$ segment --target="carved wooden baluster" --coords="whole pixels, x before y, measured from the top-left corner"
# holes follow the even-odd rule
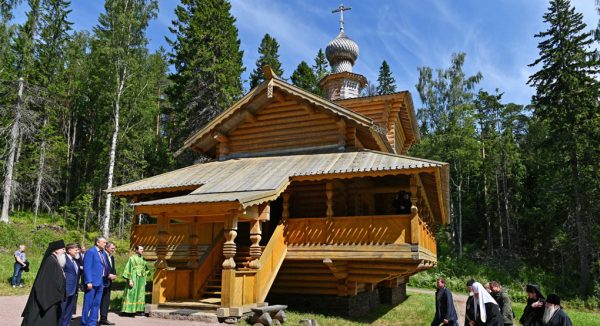
[[[234,241],[237,235],[238,214],[232,214],[231,216],[227,216],[225,220],[224,230],[225,242],[223,246],[223,255],[225,259],[222,265],[224,269],[235,269],[236,265],[234,258],[236,254],[236,245]]]
[[[261,248],[259,244],[261,239],[261,221],[259,220],[250,221],[251,225],[250,236],[251,244],[249,252],[250,256],[253,260],[250,263],[250,268],[256,269],[260,268],[259,258],[260,258],[262,252]]]

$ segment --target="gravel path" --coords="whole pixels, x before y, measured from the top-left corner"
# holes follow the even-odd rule
[[[108,319],[120,326],[177,326],[181,325],[192,326],[205,326],[224,325],[222,324],[209,324],[205,323],[181,320],[170,320],[136,316],[137,317],[122,317],[110,311]],[[22,319],[20,316],[28,298],[27,296],[0,296],[0,321],[0,325],[13,326],[17,326],[21,324]],[[456,310],[459,316],[459,321],[458,325],[463,325],[464,321],[465,304],[468,296],[457,294],[453,294],[454,301]],[[407,290],[414,293],[431,294],[433,300],[434,291],[430,290],[414,288],[408,288]],[[75,318],[72,322],[71,326],[79,326],[81,306],[78,306]],[[433,318],[433,311],[431,316]]]
[[[458,315],[458,325],[464,325],[465,307],[468,296],[460,294],[452,294],[454,302],[455,308]],[[424,294],[431,294],[434,301],[433,297],[436,291],[424,289],[407,287],[407,291]],[[432,312],[431,318],[433,318],[434,312]]]
[[[117,326],[177,326],[181,325],[192,326],[200,326],[221,325],[223,324],[211,324],[180,320],[176,320],[158,319],[138,316],[134,317],[122,317],[114,313],[110,312],[108,317],[109,321],[115,322]],[[27,301],[28,296],[0,296],[0,303],[0,325],[11,326],[16,326],[21,325],[22,319],[20,316]],[[78,306],[74,321],[73,319],[71,326],[79,326],[81,309],[81,306]]]

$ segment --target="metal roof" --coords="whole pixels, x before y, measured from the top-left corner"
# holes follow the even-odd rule
[[[399,155],[368,150],[352,152],[244,158],[198,164],[106,190],[116,195],[128,195],[149,193],[181,187],[199,187],[187,195],[138,203],[145,206],[218,202],[237,202],[246,207],[276,199],[295,177],[350,173],[355,174],[416,169],[436,168],[440,173],[442,189],[447,189],[448,165],[445,163]],[[442,193],[443,200],[447,202],[448,194]]]

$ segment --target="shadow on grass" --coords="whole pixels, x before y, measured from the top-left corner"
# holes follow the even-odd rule
[[[322,309],[307,307],[303,307],[296,305],[289,307],[288,311],[293,314],[301,316],[304,314],[310,315],[306,318],[311,318],[311,315],[318,315],[317,319],[321,317],[334,319],[344,324],[351,323],[372,324],[376,322],[407,300],[411,295],[407,295],[405,299],[395,305],[385,304],[379,304],[368,313],[362,316],[351,317],[340,313],[336,313],[329,311],[325,311]]]

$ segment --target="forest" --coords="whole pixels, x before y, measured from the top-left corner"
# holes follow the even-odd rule
[[[289,82],[319,95],[318,80],[329,72],[324,52],[316,48],[314,63],[300,62],[292,74],[282,71],[277,40],[267,33],[261,42],[255,67],[243,67],[240,40],[228,0],[181,0],[167,38],[170,49],[148,50],[147,26],[158,15],[157,0],[107,0],[93,30],[73,30],[69,0],[0,0],[0,163],[3,173],[1,222],[10,223],[15,212],[32,212],[35,225],[38,214],[49,214],[76,230],[127,238],[133,211],[126,200],[113,198],[103,190],[206,159],[188,153],[174,157],[184,140],[247,92],[242,74],[247,69],[251,71],[247,87],[253,88],[264,79],[262,68],[266,64]],[[441,254],[456,260],[495,261],[501,266],[521,262],[555,275],[554,286],[563,293],[583,298],[600,297],[600,26],[587,26],[568,0],[551,0],[543,20],[547,28],[535,35],[540,54],[529,63],[534,70],[527,83],[536,89],[530,103],[505,103],[501,87],[487,91],[478,86],[486,71],[469,76],[462,70],[469,54],[454,53],[449,67],[417,67],[420,76],[411,92],[421,100],[417,112],[422,142],[412,147],[409,154],[450,163],[451,224],[437,229]],[[369,82],[362,95],[367,96],[398,92],[389,63],[382,61],[378,79]],[[27,4],[26,21],[15,24],[15,8]]]

